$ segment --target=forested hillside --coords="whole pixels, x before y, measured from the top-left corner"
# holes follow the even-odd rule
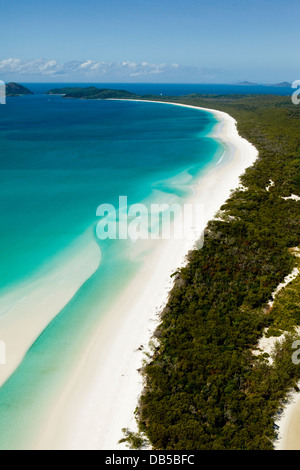
[[[299,277],[287,288],[279,294],[272,309],[268,304],[272,293],[297,264],[295,249],[300,243],[300,200],[283,198],[300,194],[300,106],[292,105],[290,97],[268,96],[207,96],[192,95],[185,97],[164,99],[226,111],[237,120],[239,133],[255,145],[259,152],[258,161],[241,176],[241,189],[235,191],[222,207],[218,215],[223,220],[212,220],[206,229],[204,247],[190,253],[188,265],[179,272],[167,305],[161,315],[161,323],[156,332],[152,356],[143,370],[145,386],[137,411],[137,418],[142,435],[146,435],[154,449],[192,450],[205,449],[272,449],[276,435],[276,420],[287,391],[296,385],[300,377],[300,366],[292,363],[292,340],[298,337],[293,328],[300,324],[300,302]],[[268,360],[268,354],[254,355],[253,352],[265,330],[276,336],[286,331],[290,332],[275,354],[273,365]],[[136,445],[141,443],[137,437],[127,433]]]

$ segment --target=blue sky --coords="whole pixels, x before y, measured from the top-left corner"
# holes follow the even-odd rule
[[[155,82],[228,83],[244,80],[269,83],[300,79],[300,68],[297,51],[297,43],[299,27],[298,0],[283,1],[275,0],[127,0],[53,0],[49,1],[31,0],[10,0],[1,4],[0,57],[0,80],[29,81],[92,81]]]

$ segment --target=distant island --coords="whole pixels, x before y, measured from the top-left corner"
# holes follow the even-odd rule
[[[24,86],[17,83],[11,82],[7,84],[6,85],[6,96],[11,97],[23,95],[31,95],[34,93],[33,92]]]
[[[291,87],[291,83],[287,82],[287,81],[276,84],[260,84],[247,81],[241,81],[243,82],[238,82],[237,85],[242,86],[264,86],[281,87]]]
[[[247,81],[243,81],[238,83],[237,84],[237,85],[242,86],[259,86],[259,84]]]
[[[286,82],[284,82],[277,84],[271,86],[280,87],[291,87],[291,83],[284,81]]]
[[[46,94],[53,95],[62,95],[66,98],[94,99],[105,99],[114,98],[123,99],[121,98],[130,99],[138,99],[139,95],[123,90],[105,89],[100,89],[96,87],[65,87],[63,88],[57,88],[49,90]]]
[[[124,90],[117,89],[99,88],[93,86],[89,87],[67,87],[50,89],[46,94],[51,95],[61,95],[65,98],[82,99],[149,99],[153,99],[158,100],[163,98],[159,97],[150,95],[140,95]],[[240,82],[236,85],[243,86],[262,86],[269,87],[267,86],[280,87],[291,87],[291,84],[287,82],[284,82],[277,84],[270,85],[264,84],[259,85],[259,84],[246,81]]]

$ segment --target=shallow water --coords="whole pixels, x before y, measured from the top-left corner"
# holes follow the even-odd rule
[[[50,406],[59,395],[61,388],[71,373],[94,330],[111,304],[138,271],[144,260],[144,253],[136,253],[133,240],[99,240],[96,235],[97,218],[96,211],[99,204],[108,203],[118,208],[119,196],[127,196],[128,204],[143,202],[148,206],[153,202],[176,202],[182,204],[192,191],[192,186],[205,168],[218,162],[223,151],[221,144],[208,136],[216,122],[212,115],[203,111],[163,104],[109,101],[67,100],[58,96],[35,95],[8,99],[7,105],[0,108],[0,194],[1,214],[0,223],[1,235],[0,292],[2,299],[25,286],[34,285],[34,280],[47,281],[49,290],[57,288],[49,280],[49,274],[66,266],[68,256],[82,256],[88,245],[97,243],[101,252],[101,265],[88,280],[82,279],[82,285],[70,302],[58,314],[36,340],[15,372],[0,389],[0,449],[28,448],[32,438],[42,426]],[[8,313],[11,306],[0,302],[0,340],[1,336],[1,315]],[[64,282],[73,282],[66,274]],[[76,243],[76,251],[69,249]]]

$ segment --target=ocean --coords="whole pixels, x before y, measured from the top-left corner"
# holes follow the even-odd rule
[[[67,86],[80,86],[84,87],[91,86],[95,86],[99,88],[124,89],[133,93],[144,95],[149,94],[169,96],[181,96],[195,93],[204,94],[219,94],[221,95],[236,94],[242,95],[247,94],[261,94],[286,95],[291,95],[293,91],[291,87],[281,87],[269,85],[248,85],[226,84],[178,84],[156,83],[98,83],[75,83],[71,84],[63,83],[22,83],[35,93],[40,94],[44,93],[53,88],[59,88]]]
[[[98,240],[96,229],[100,218],[96,216],[99,205],[108,204],[118,208],[119,196],[126,196],[129,205],[143,203],[148,207],[152,202],[183,203],[191,194],[193,185],[204,171],[216,164],[222,156],[224,149],[221,143],[209,136],[217,122],[209,112],[159,103],[88,100],[67,100],[60,96],[49,96],[42,93],[7,99],[6,106],[0,106],[0,199],[1,203],[0,330],[8,325],[16,330],[24,323],[26,330],[41,329],[28,343],[24,342],[24,354],[18,366],[0,388],[0,449],[30,448],[31,442],[45,423],[46,417],[88,344],[91,336],[112,304],[138,272],[144,261],[144,252],[135,251],[134,241],[130,239],[116,239]],[[53,301],[58,295],[62,295],[62,306],[55,311]],[[7,362],[9,363],[14,344],[7,346]],[[91,266],[91,272],[85,272],[83,266]],[[51,322],[46,314],[52,307]]]

